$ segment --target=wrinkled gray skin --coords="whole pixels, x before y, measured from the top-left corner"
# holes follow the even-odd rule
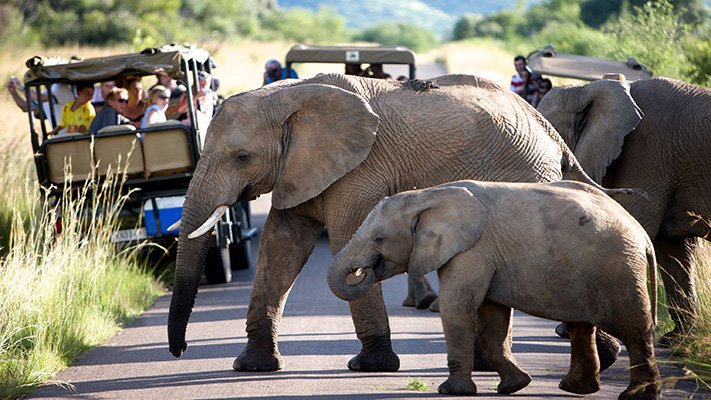
[[[636,196],[621,196],[615,197],[642,225],[653,240],[675,329],[660,339],[660,344],[673,344],[693,323],[698,305],[694,279],[695,254],[700,238],[710,238],[711,201],[711,90],[667,78],[651,78],[630,83],[614,81],[598,81],[582,86],[554,88],[542,100],[537,108],[557,129],[591,177],[606,187],[630,187],[642,189],[649,195],[648,199]]]
[[[656,306],[656,288],[650,298],[647,293],[647,266],[649,262],[652,288],[656,287],[656,264],[652,243],[643,228],[617,203],[602,192],[582,183],[569,181],[549,183],[513,183],[458,181],[431,188],[404,192],[382,200],[368,216],[349,242],[335,257],[328,269],[328,286],[340,298],[353,302],[368,293],[377,283],[398,273],[420,276],[437,269],[440,282],[440,310],[447,346],[449,377],[438,389],[443,394],[474,395],[477,387],[471,380],[474,335],[478,333],[485,354],[501,377],[498,393],[510,394],[529,385],[531,377],[518,367],[509,349],[507,331],[512,307],[543,318],[565,321],[571,336],[571,368],[560,384],[561,389],[580,394],[594,393],[600,389],[599,362],[594,342],[595,326],[604,329],[621,340],[630,354],[631,383],[619,398],[659,399],[661,382],[654,355],[653,334]]]
[[[552,126],[517,95],[487,80],[465,75],[450,75],[434,79],[430,85],[417,80],[408,83],[331,74],[259,89],[229,97],[209,125],[204,149],[185,199],[178,248],[175,283],[169,312],[168,333],[170,350],[177,358],[186,348],[185,333],[204,263],[210,234],[188,240],[187,235],[200,226],[216,208],[272,191],[272,206],[261,235],[255,278],[247,318],[248,344],[232,365],[236,370],[261,371],[282,369],[283,363],[277,344],[278,328],[289,289],[300,272],[324,226],[328,227],[330,245],[334,254],[343,247],[374,205],[383,197],[416,187],[422,188],[460,179],[515,181],[555,181],[565,177],[590,181]],[[390,371],[399,369],[399,359],[391,349],[390,330],[379,284],[350,306],[357,336],[362,343],[361,352],[348,363],[351,370]]]

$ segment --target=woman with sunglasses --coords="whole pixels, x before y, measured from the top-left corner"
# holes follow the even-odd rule
[[[157,85],[149,91],[149,104],[141,121],[141,129],[156,123],[166,121],[166,116],[165,111],[167,110],[170,97],[170,91],[161,85]]]
[[[93,134],[97,132],[105,126],[116,125],[130,124],[131,122],[128,118],[124,116],[129,97],[127,90],[123,88],[117,88],[115,87],[109,91],[105,97],[105,103],[109,107],[104,107],[97,113],[88,130],[89,134]]]

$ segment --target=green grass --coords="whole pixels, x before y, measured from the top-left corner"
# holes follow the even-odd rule
[[[697,287],[698,304],[696,320],[694,325],[688,334],[677,347],[672,349],[672,354],[678,357],[690,372],[691,376],[695,377],[700,386],[711,391],[711,244],[705,241],[702,245],[701,254],[697,259],[697,265],[695,279]]]
[[[116,212],[122,201],[115,193],[115,186],[107,185],[86,193],[94,204],[102,204],[103,214],[88,208],[85,200],[72,200],[67,195],[55,207],[39,195],[32,164],[25,169],[21,157],[6,153],[1,154],[2,166],[15,165],[7,172],[19,171],[0,177],[0,185],[6,188],[0,205],[1,229],[8,245],[4,258],[0,258],[0,399],[14,399],[31,392],[89,349],[101,343],[119,331],[123,325],[135,318],[163,292],[163,288],[140,264],[136,255],[130,252],[119,254],[110,241],[111,228],[116,224]],[[62,218],[63,228],[61,234],[56,234],[53,227],[58,215]],[[80,219],[76,215],[87,215]]]
[[[426,383],[419,379],[415,378],[411,378],[408,382],[405,387],[406,390],[419,391],[427,391],[431,388]]]

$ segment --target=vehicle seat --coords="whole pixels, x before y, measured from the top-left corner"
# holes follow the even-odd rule
[[[145,177],[148,178],[152,176],[170,174],[183,172],[192,170],[193,164],[193,160],[190,149],[190,133],[187,127],[176,120],[170,120],[150,125],[147,130],[143,132],[143,146],[145,165]]]
[[[65,176],[64,172],[65,164],[65,159],[71,175],[71,180],[75,183],[87,180],[92,174],[91,148],[90,144],[91,136],[80,133],[65,133],[45,140],[44,145],[44,150],[47,160],[48,178],[50,182],[59,186],[63,185]]]
[[[140,139],[140,135],[135,133],[135,128],[131,125],[112,125],[100,129],[94,137],[94,151],[95,159],[99,174],[102,176],[106,175],[109,169],[114,172],[120,172],[125,171],[126,175],[130,177],[135,176],[140,176],[144,174],[143,150]]]

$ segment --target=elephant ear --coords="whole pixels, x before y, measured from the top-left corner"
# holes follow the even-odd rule
[[[329,85],[318,84],[288,85],[267,97],[268,101],[273,101],[281,107],[281,125],[285,126],[283,142],[282,166],[272,194],[272,205],[278,209],[291,208],[317,196],[336,181],[364,161],[368,155],[375,140],[379,119],[365,99],[357,94]]]
[[[437,269],[461,252],[473,247],[481,236],[487,221],[488,212],[485,206],[468,190],[462,187],[449,186],[427,189],[416,193],[409,202],[422,211],[417,213],[413,221],[414,241],[408,267],[408,274],[415,276],[421,276]]]
[[[621,153],[625,136],[634,130],[641,120],[643,115],[630,93],[629,82],[610,80],[599,80],[583,86],[554,88],[542,99],[537,109],[556,128],[590,177],[600,184],[607,168]]]

